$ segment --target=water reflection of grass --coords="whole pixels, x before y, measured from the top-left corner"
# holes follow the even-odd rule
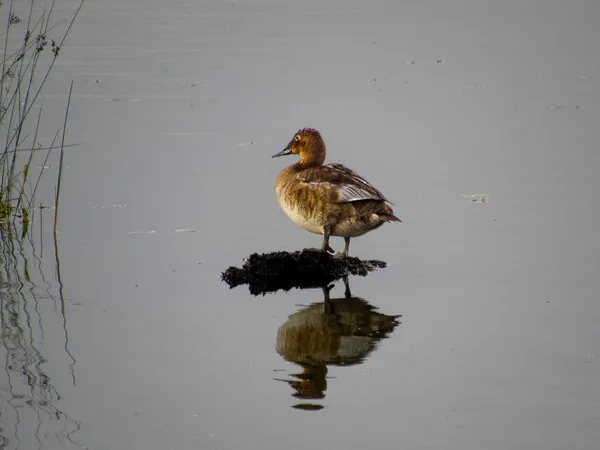
[[[27,241],[2,238],[0,242],[0,326],[2,330],[0,337],[0,357],[5,361],[0,394],[3,403],[0,427],[0,448],[42,448],[52,440],[58,440],[63,448],[67,448],[66,444],[73,443],[73,436],[80,428],[79,423],[60,410],[57,404],[61,397],[47,369],[49,361],[53,366],[53,372],[64,373],[64,377],[75,384],[75,360],[69,349],[66,307],[60,275],[59,256],[51,251],[42,252],[42,241]],[[66,361],[60,365],[54,361]]]
[[[0,448],[43,448],[54,439],[62,449],[71,444],[80,448],[71,438],[79,429],[79,424],[56,406],[61,397],[49,373],[47,363],[53,363],[53,372],[62,372],[75,384],[75,360],[69,350],[66,308],[60,274],[56,225],[64,149],[64,140],[70,93],[66,108],[63,129],[56,131],[49,145],[41,146],[40,126],[44,115],[53,111],[44,111],[38,100],[74,21],[83,5],[82,0],[70,16],[63,20],[53,19],[54,2],[36,7],[38,3],[31,1],[25,14],[17,15],[16,2],[0,0],[0,17],[7,18],[5,31],[0,36],[4,43],[0,77],[0,197],[0,358],[4,358],[4,368],[0,392],[3,407],[0,416]],[[54,208],[54,227],[50,228],[51,221],[43,221],[45,210],[53,207],[37,202],[36,193],[45,190],[53,194],[50,198]],[[60,159],[56,178],[43,180],[51,155],[57,152]],[[54,231],[53,251],[44,251],[44,235]],[[39,225],[39,232],[33,233],[32,224]],[[42,169],[36,174],[34,168],[39,165]]]

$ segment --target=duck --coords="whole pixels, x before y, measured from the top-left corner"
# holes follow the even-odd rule
[[[312,233],[323,235],[323,241],[320,248],[310,249],[329,253],[335,253],[328,243],[331,236],[344,237],[345,245],[343,252],[334,254],[336,258],[344,259],[348,257],[350,240],[378,228],[386,222],[402,222],[394,214],[393,205],[384,195],[365,179],[352,170],[341,164],[324,164],[326,157],[326,145],[318,130],[311,128],[304,128],[297,131],[284,149],[272,156],[273,158],[288,155],[299,155],[300,160],[282,170],[276,181],[275,188],[277,200],[283,210],[291,220],[304,229]]]

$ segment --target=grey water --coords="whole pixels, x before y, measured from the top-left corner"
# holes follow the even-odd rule
[[[33,250],[14,248],[5,260],[0,286],[2,308],[0,449],[316,449],[597,449],[600,438],[600,252],[598,195],[600,191],[600,4],[596,1],[390,1],[192,1],[86,0],[39,100],[47,114],[40,136],[50,141],[62,123],[70,82],[74,82],[66,137],[78,146],[66,148],[57,249],[52,244],[52,209],[39,212],[45,224],[33,236]],[[319,128],[328,146],[328,159],[356,170],[390,198],[403,224],[390,224],[352,241],[351,255],[388,262],[388,268],[349,280],[349,296],[341,280],[330,290],[293,290],[253,298],[243,286],[230,290],[219,275],[251,254],[318,246],[321,239],[295,226],[278,207],[273,189],[277,175],[294,157],[271,159],[301,127]],[[55,18],[69,17],[78,1],[56,0]],[[28,2],[18,2],[17,14],[27,14]],[[340,251],[344,240],[333,238],[330,245]],[[325,311],[326,295],[334,309]]]

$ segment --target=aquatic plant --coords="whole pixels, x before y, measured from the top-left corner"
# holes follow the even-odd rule
[[[0,63],[0,141],[3,145],[0,149],[0,230],[3,240],[7,235],[14,236],[15,229],[22,238],[27,234],[34,215],[36,193],[40,187],[50,154],[54,151],[60,152],[60,162],[57,176],[54,207],[58,207],[63,158],[65,130],[70,94],[65,113],[65,125],[62,130],[57,130],[49,146],[42,147],[38,141],[43,109],[39,98],[74,22],[83,5],[82,0],[70,16],[62,20],[54,20],[54,0],[38,14],[34,9],[34,0],[30,1],[29,11],[25,19],[15,13],[14,0],[5,3],[0,0],[0,16],[7,18],[5,31],[0,36],[4,42],[2,59]],[[41,169],[38,174],[31,170],[34,159],[41,162]],[[58,38],[52,38],[53,33],[59,33]],[[57,213],[55,208],[55,229]],[[42,208],[51,206],[38,205]]]
[[[54,115],[55,111],[41,107],[41,94],[73,24],[83,4],[82,0],[66,19],[53,17],[54,1],[44,4],[31,0],[24,14],[14,7],[18,2],[0,0],[0,22],[6,20],[6,27],[0,36],[3,46],[0,68],[0,326],[0,354],[5,363],[5,391],[2,396],[4,406],[0,431],[0,448],[44,448],[46,443],[63,448],[83,448],[73,440],[80,427],[79,423],[61,410],[58,403],[61,397],[56,383],[46,366],[50,346],[57,344],[68,361],[61,366],[63,377],[70,377],[75,386],[75,359],[70,352],[66,303],[61,280],[56,226],[65,144],[65,132],[71,95],[70,90],[65,110],[59,111],[64,117],[63,128],[43,137],[40,125],[47,114]],[[54,228],[51,221],[44,223],[42,210],[54,207]],[[48,176],[48,167],[53,159],[59,159],[56,175]],[[44,251],[54,235],[53,252]],[[61,337],[55,341],[44,334]],[[40,142],[51,142],[43,146]]]

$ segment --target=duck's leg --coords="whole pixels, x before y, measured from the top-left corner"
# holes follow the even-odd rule
[[[322,246],[319,248],[308,248],[303,251],[316,251],[330,253],[334,253],[334,251],[329,245],[329,240],[331,231],[329,229],[325,229],[323,235],[324,236]]]
[[[325,231],[324,234],[323,245],[322,243],[321,251],[328,252],[334,252],[334,251],[329,245],[329,241],[330,235],[328,231]]]
[[[345,243],[345,247],[343,252],[340,252],[336,253],[334,257],[340,259],[344,259],[348,257],[350,240],[350,237],[344,237]]]
[[[343,280],[345,287],[345,297],[346,299],[350,299],[352,296],[349,284],[348,276],[344,276]]]
[[[324,304],[323,302],[324,308],[324,314],[328,314],[332,312],[332,307],[330,299],[330,290],[334,287],[333,283],[331,286],[326,286],[322,287],[322,289],[324,296]]]

